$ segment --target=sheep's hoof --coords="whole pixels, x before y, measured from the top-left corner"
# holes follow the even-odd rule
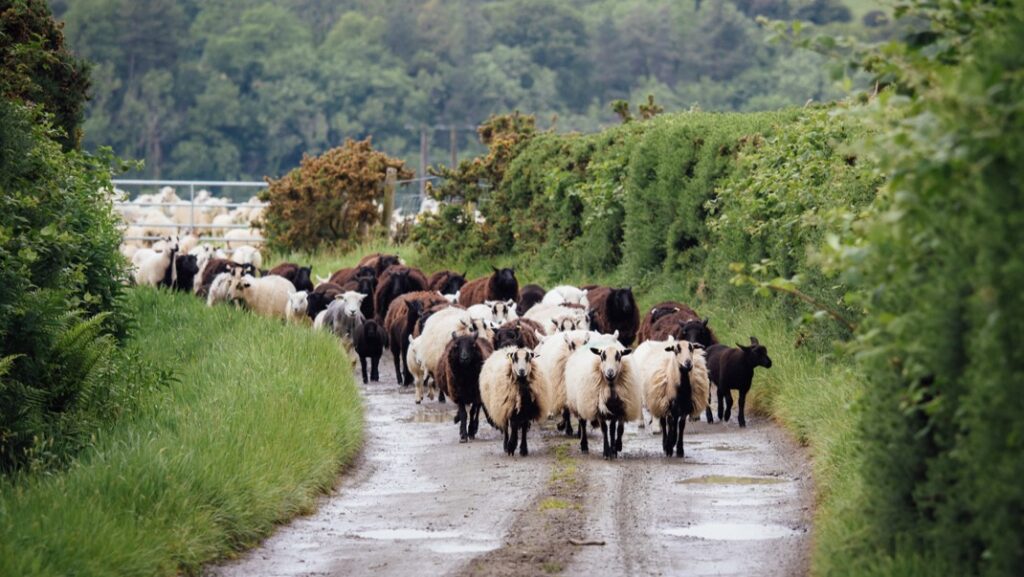
[[[739,425],[741,428],[745,428],[746,426],[746,425],[745,421],[743,421],[739,423]]]
[[[557,431],[561,431],[565,430],[565,425],[567,424],[563,421],[560,421],[556,426]]]
[[[466,443],[468,442],[468,438],[466,437],[460,437],[460,443]]]
[[[683,458],[684,457],[684,453],[681,449],[677,452],[676,456],[679,458]]]
[[[421,399],[418,399],[416,400],[415,401],[416,404],[421,404]]]

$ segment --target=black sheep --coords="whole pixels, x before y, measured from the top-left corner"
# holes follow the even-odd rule
[[[336,297],[344,292],[341,286],[330,282],[325,282],[316,287],[307,297],[307,314],[310,318],[315,320],[316,316],[330,305]]]
[[[281,276],[292,282],[297,291],[303,291],[312,292],[314,289],[311,279],[311,273],[312,267],[303,267],[294,263],[285,262],[277,265],[268,271],[262,272],[262,276],[272,275]]]
[[[435,273],[428,278],[428,289],[432,291],[436,291],[446,295],[455,295],[466,283],[465,272],[461,274],[450,270],[443,270]]]
[[[180,254],[175,257],[175,265],[177,269],[177,275],[171,287],[175,290],[185,292],[192,292],[194,288],[194,280],[199,271],[196,255]]]
[[[739,390],[739,403],[738,420],[740,427],[745,427],[745,400],[751,386],[755,367],[771,368],[772,363],[765,346],[761,345],[755,337],[750,337],[750,347],[737,344],[737,348],[731,348],[725,345],[715,345],[707,349],[707,362],[710,381],[716,385],[718,401],[718,416],[720,420],[729,421],[733,402],[731,390]]]
[[[427,280],[419,269],[395,265],[388,268],[378,279],[378,284],[373,297],[375,312],[375,318],[383,324],[392,301],[404,294],[427,290]]]
[[[509,300],[518,301],[519,293],[519,286],[513,269],[509,268],[499,269],[492,266],[493,274],[489,276],[476,279],[465,284],[460,291],[459,304],[466,307],[476,304],[481,304],[487,301],[505,301]]]
[[[520,291],[519,299],[517,303],[517,314],[522,316],[531,308],[542,301],[546,291],[541,286],[534,284],[530,284],[523,287]]]
[[[447,391],[448,395],[458,407],[454,422],[460,424],[460,442],[467,442],[469,438],[475,438],[479,425],[479,414],[482,405],[481,401],[479,380],[482,366],[493,350],[491,344],[485,339],[479,338],[475,332],[465,336],[459,336],[453,331],[452,339],[446,347],[435,376],[438,387],[443,391]]]
[[[369,319],[356,327],[353,333],[353,345],[361,364],[363,383],[368,384],[367,371],[367,357],[371,362],[371,367],[369,379],[375,382],[379,382],[379,362],[387,343],[387,336],[383,328],[375,320]]]
[[[592,288],[588,287],[587,298],[590,304],[590,328],[605,334],[612,334],[618,330],[619,340],[623,346],[629,346],[633,343],[640,324],[639,312],[631,288],[617,289],[597,286]]]

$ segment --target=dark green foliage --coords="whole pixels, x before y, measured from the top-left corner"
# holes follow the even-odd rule
[[[681,111],[696,105],[709,110],[767,110],[838,97],[820,58],[786,46],[769,46],[754,19],[759,15],[782,17],[813,0],[766,0],[698,3],[601,0],[562,2],[555,0],[389,0],[382,2],[328,2],[321,0],[80,0],[59,3],[70,46],[95,63],[92,98],[85,127],[86,146],[110,145],[121,157],[146,159],[146,176],[226,179],[276,177],[300,163],[303,154],[319,154],[346,140],[372,137],[379,148],[418,167],[419,127],[457,126],[459,147],[468,158],[482,149],[466,129],[493,115],[519,110],[538,116],[538,126],[591,131],[616,119],[608,104],[620,98],[637,104],[652,94],[666,111]],[[430,164],[447,160],[448,132],[443,129],[429,131]],[[858,22],[843,32],[860,34]]]
[[[30,462],[44,464],[66,458],[82,441],[90,426],[84,414],[103,406],[103,398],[116,394],[105,387],[129,387],[113,336],[125,334],[128,317],[122,306],[122,283],[126,278],[126,264],[118,251],[121,236],[108,195],[113,158],[106,153],[96,157],[76,151],[64,152],[56,141],[60,133],[50,127],[47,117],[20,104],[0,98],[0,318],[0,469],[9,469]]]
[[[61,131],[54,135],[66,150],[78,147],[82,135],[80,127],[83,119],[86,92],[89,88],[89,67],[85,62],[72,55],[65,46],[62,26],[55,21],[45,0],[0,0],[0,96],[40,106],[53,117],[53,125]]]

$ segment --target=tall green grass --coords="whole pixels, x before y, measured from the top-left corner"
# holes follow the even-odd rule
[[[361,443],[361,407],[350,364],[335,338],[226,307],[208,308],[192,296],[138,289],[130,292],[131,305],[138,311],[139,325],[134,337],[141,359],[174,370],[174,383],[140,401],[138,408],[111,428],[98,433],[94,448],[83,453],[67,470],[51,474],[17,476],[0,481],[0,575],[171,575],[197,572],[203,563],[256,543],[277,524],[312,508],[316,496],[331,487],[341,466],[354,455]]]

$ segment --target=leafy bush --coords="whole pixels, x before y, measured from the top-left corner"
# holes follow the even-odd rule
[[[39,105],[53,117],[53,125],[61,131],[52,135],[67,149],[77,148],[82,137],[81,128],[87,91],[89,87],[89,65],[74,56],[65,47],[62,25],[55,21],[45,0],[0,0],[0,97]]]
[[[393,158],[373,149],[371,142],[369,138],[359,141],[348,139],[342,146],[329,150],[318,156],[304,156],[300,166],[278,180],[268,179],[269,187],[260,193],[260,198],[270,202],[261,224],[272,245],[280,249],[312,251],[322,246],[347,248],[366,237],[370,229],[379,223],[384,193],[383,184],[388,168],[392,167],[398,170],[398,178],[411,178],[413,174],[402,160]]]
[[[122,305],[122,282],[126,280],[126,264],[118,251],[121,236],[109,197],[112,158],[107,152],[96,157],[75,151],[63,152],[56,140],[60,133],[50,127],[46,115],[0,98],[0,210],[0,423],[0,468],[8,470],[35,459],[45,445],[55,461],[72,453],[88,428],[75,417],[93,406],[99,389],[116,384],[107,380],[120,369],[114,363],[116,344],[111,335],[124,335],[129,319]]]

